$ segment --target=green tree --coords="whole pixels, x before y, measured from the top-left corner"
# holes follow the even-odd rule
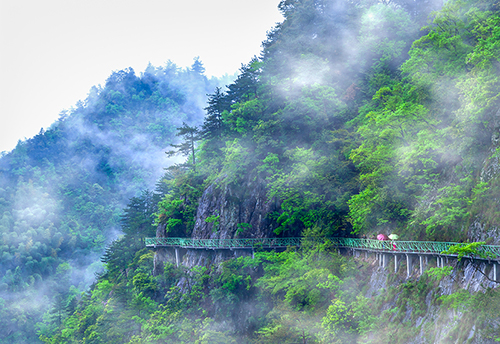
[[[222,135],[224,128],[223,116],[223,112],[229,110],[228,100],[225,93],[223,92],[221,87],[216,87],[214,93],[208,96],[207,106],[205,109],[206,113],[200,134],[203,139],[211,141],[221,141]]]
[[[198,56],[193,59],[194,61],[190,69],[193,72],[201,76],[202,75],[205,73],[205,68],[200,60],[200,57]]]
[[[191,156],[193,170],[196,171],[196,163],[195,152],[196,144],[200,139],[200,133],[198,127],[192,127],[183,122],[183,126],[178,128],[177,129],[176,136],[183,136],[183,141],[179,144],[171,144],[172,147],[177,148],[177,150],[167,151],[166,154],[170,157],[175,155],[180,154],[184,156]]]

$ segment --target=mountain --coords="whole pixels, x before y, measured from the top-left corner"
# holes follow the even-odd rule
[[[203,75],[202,63],[197,58],[192,68],[182,69],[169,62],[163,67],[150,66],[138,77],[132,69],[113,72],[103,86],[93,87],[85,100],[77,103],[74,109],[62,112],[58,121],[31,139],[20,141],[14,150],[0,157],[0,295],[2,327],[0,342],[38,342],[36,322],[42,320],[42,315],[49,316],[51,304],[74,298],[89,287],[102,267],[99,258],[108,244],[122,233],[120,226],[123,209],[131,198],[140,196],[144,190],[154,188],[157,181],[164,173],[162,168],[174,162],[165,155],[171,143],[176,143],[176,127],[184,123],[196,125],[203,121],[206,96],[224,81]]]
[[[473,245],[500,244],[497,196],[500,65],[499,6],[497,1],[464,0],[435,1],[402,1],[282,0],[278,6],[285,20],[269,31],[260,56],[243,65],[238,76],[227,88],[215,87],[206,100],[203,122],[177,121],[170,132],[180,139],[167,154],[171,156],[185,155],[187,159],[170,165],[154,190],[135,195],[126,206],[121,224],[124,235],[108,245],[102,259],[106,268],[82,296],[56,298],[50,311],[38,324],[40,339],[46,343],[452,343],[492,343],[500,339],[498,309],[500,296],[491,265],[455,259],[449,266],[431,266],[422,274],[401,272],[390,274],[372,258],[356,259],[339,254],[337,248],[329,243],[289,247],[283,252],[256,249],[253,255],[221,250],[185,250],[180,267],[173,263],[173,252],[162,247],[152,251],[141,242],[147,236],[205,239],[226,238],[364,236],[397,233],[403,240],[465,242],[482,240]],[[116,160],[107,160],[97,175],[108,175],[106,166],[116,168]]]

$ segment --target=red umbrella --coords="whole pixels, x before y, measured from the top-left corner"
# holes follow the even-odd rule
[[[384,234],[379,234],[378,236],[377,234],[377,239],[381,241],[386,240],[388,240],[388,237]]]

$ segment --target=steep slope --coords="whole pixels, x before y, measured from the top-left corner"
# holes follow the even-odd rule
[[[169,167],[163,194],[155,213],[158,237],[223,238],[269,236],[342,236],[398,233],[403,239],[455,241],[482,238],[497,243],[497,122],[499,86],[498,5],[495,1],[448,1],[422,29],[426,17],[439,3],[397,1],[386,3],[321,0],[284,0],[279,4],[285,20],[270,31],[261,56],[250,61],[227,90],[218,89],[208,97],[207,113],[199,135],[185,136],[186,144],[198,144],[186,163]],[[48,343],[75,342],[184,343],[298,343],[413,343],[447,342],[492,343],[500,337],[498,316],[499,290],[497,283],[481,280],[468,262],[456,269],[431,267],[423,276],[390,275],[377,268],[373,260],[354,260],[338,254],[336,248],[327,244],[290,248],[283,252],[256,252],[255,257],[234,258],[234,254],[188,251],[181,267],[173,265],[164,249],[160,254],[134,248],[124,262],[112,264],[58,329],[43,341]],[[114,244],[111,249],[115,262],[121,247]],[[486,275],[491,275],[490,267],[484,267]]]
[[[169,144],[177,141],[175,128],[184,123],[201,124],[206,94],[213,91],[220,81],[209,79],[193,69],[182,70],[169,62],[165,67],[148,67],[139,77],[130,69],[112,73],[103,87],[93,87],[85,101],[78,102],[75,108],[61,113],[61,118],[48,129],[25,141],[20,141],[15,149],[0,158],[0,296],[2,305],[0,342],[32,343],[38,341],[35,324],[54,305],[67,304],[90,285],[101,266],[99,259],[106,245],[120,233],[120,217],[123,208],[131,197],[139,196],[142,190],[151,188],[162,174],[162,167],[174,161],[165,159]]]

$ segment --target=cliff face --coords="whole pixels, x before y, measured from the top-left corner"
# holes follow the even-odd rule
[[[488,337],[489,331],[500,327],[500,319],[499,315],[489,318],[486,325],[478,326],[477,319],[470,320],[470,314],[466,314],[460,307],[456,309],[444,306],[442,299],[461,290],[466,290],[471,293],[484,293],[490,288],[498,287],[498,283],[489,280],[477,270],[481,269],[490,279],[494,278],[492,264],[485,261],[481,262],[472,262],[466,259],[459,263],[454,259],[450,259],[445,265],[453,266],[454,268],[449,276],[443,278],[436,287],[432,281],[422,278],[417,267],[413,269],[410,277],[407,276],[405,262],[401,263],[397,274],[394,273],[394,260],[391,258],[386,268],[379,267],[377,262],[371,257],[365,260],[371,265],[370,281],[364,297],[371,298],[381,295],[386,295],[385,301],[381,306],[381,319],[387,311],[392,314],[389,319],[390,323],[398,325],[407,338],[406,343],[417,344],[440,343],[460,343],[477,344],[492,343],[496,342]],[[367,337],[376,342],[378,331],[375,331]],[[436,266],[435,261],[431,259],[426,269]],[[413,292],[405,294],[404,288]],[[356,259],[361,261],[361,255]],[[400,287],[406,283],[406,288]],[[457,337],[457,332],[459,339],[451,339]],[[361,285],[365,281],[359,281]]]
[[[270,237],[274,236],[275,223],[267,217],[280,206],[275,200],[268,199],[264,182],[253,176],[247,176],[241,184],[225,184],[220,179],[216,180],[205,189],[199,201],[194,226],[191,237],[195,239],[208,239],[255,238]],[[213,265],[217,266],[224,260],[243,254],[251,254],[251,251],[226,251],[188,250],[182,252],[182,261],[184,266],[191,267],[197,265],[204,266]],[[175,254],[167,249],[161,248],[156,250],[155,261],[155,274],[161,273],[163,261],[175,261]],[[168,237],[164,225],[160,225],[157,230],[156,237]]]
[[[267,198],[266,191],[263,181],[259,180],[253,180],[252,176],[248,176],[246,180],[239,185],[229,184],[230,185],[223,184],[218,180],[211,184],[204,192],[200,200],[197,212],[195,225],[192,234],[192,238],[202,239],[217,238],[234,238],[238,237],[253,238],[268,237],[273,236],[273,223],[266,216],[276,210],[278,206],[276,202]],[[207,222],[207,219],[212,216],[219,216],[218,220],[211,222]]]
[[[488,205],[483,207],[481,212],[476,214],[468,229],[468,237],[469,241],[485,241],[489,244],[496,245],[500,245],[500,223],[497,219],[497,216],[500,212],[500,199],[497,192],[500,188],[500,157],[498,153],[500,146],[500,110],[498,110],[494,116],[493,131],[491,138],[491,144],[488,148],[487,156],[484,160],[480,175],[479,182],[488,183],[491,190],[491,197],[488,201]]]
[[[265,185],[262,181],[249,176],[239,185],[221,183],[219,180],[214,181],[204,192],[200,198],[192,238],[199,239],[209,239],[250,238],[273,237],[274,223],[266,216],[277,209],[278,205],[276,201],[267,199]],[[210,264],[218,267],[222,261],[243,254],[252,254],[249,250],[223,251],[208,251],[188,250],[183,258],[184,265],[191,267],[197,265],[206,266]],[[211,222],[207,222],[211,218],[218,218]]]

